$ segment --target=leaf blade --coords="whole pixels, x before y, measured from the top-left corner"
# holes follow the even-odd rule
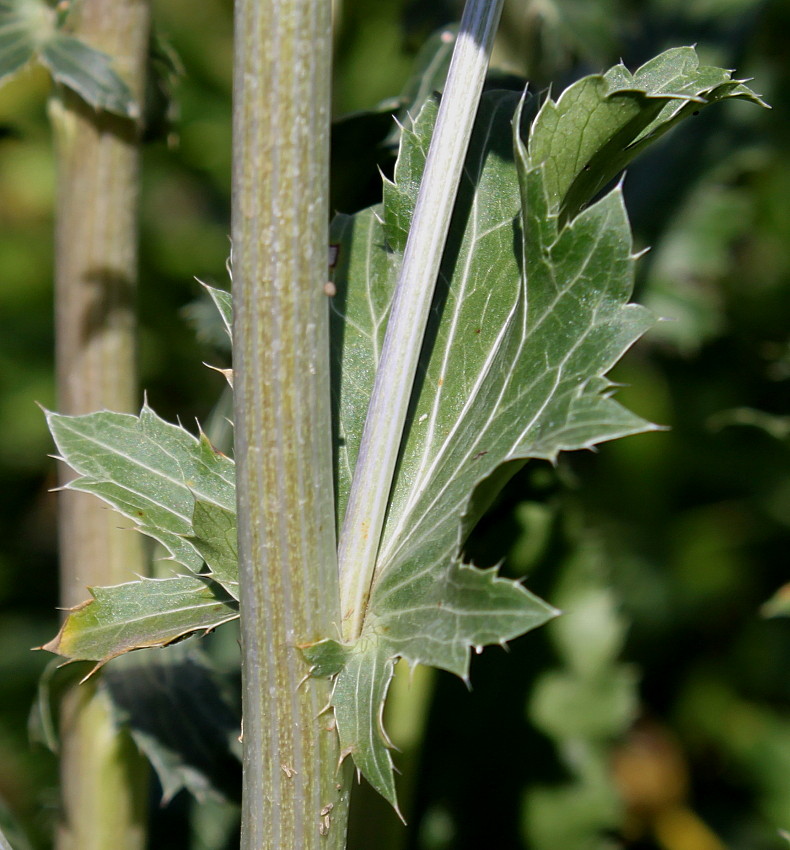
[[[557,102],[548,97],[530,131],[529,148],[532,165],[544,164],[546,171],[546,183],[552,209],[560,212],[563,218],[571,218],[600,190],[606,186],[636,155],[682,120],[711,104],[731,97],[745,99],[763,106],[764,102],[741,81],[733,80],[731,71],[700,64],[694,47],[682,47],[668,50],[646,63],[632,74],[621,63],[603,74],[583,78],[565,90]]]
[[[195,504],[192,521],[193,533],[188,539],[202,557],[210,571],[211,578],[221,584],[234,599],[239,600],[239,577],[237,541],[236,512],[217,505],[199,500]]]
[[[205,655],[193,646],[179,644],[155,653],[137,653],[118,660],[103,671],[99,686],[108,692],[116,722],[125,727],[153,766],[162,787],[162,805],[166,804],[183,788],[202,803],[209,799],[238,801],[241,776],[238,738],[240,730],[240,717],[228,699],[218,674]]]
[[[75,417],[46,412],[48,424],[62,459],[80,476],[67,484],[67,488],[95,494],[136,523],[140,530],[162,543],[174,559],[194,572],[199,572],[204,561],[187,537],[193,533],[192,523],[195,501],[200,500],[230,511],[235,511],[234,462],[215,450],[203,434],[198,439],[181,427],[166,423],[145,404],[139,416],[104,411]]]
[[[701,91],[755,98],[723,72],[700,71],[687,50],[637,74],[642,90],[631,80],[617,88],[620,72],[584,78],[555,103],[548,99],[533,121],[527,146],[521,128],[531,109],[511,93],[491,93],[481,101],[426,336],[361,637],[356,645],[316,651],[311,673],[336,677],[332,702],[344,748],[378,791],[395,805],[390,753],[379,716],[394,658],[430,664],[467,676],[470,648],[505,641],[548,620],[558,612],[515,583],[462,563],[458,553],[480,509],[472,497],[484,481],[505,481],[511,469],[529,459],[553,460],[562,452],[657,428],[616,403],[606,373],[654,322],[650,312],[629,302],[633,287],[635,258],[620,186],[582,211],[589,199],[639,150],[684,115],[683,104],[702,102]],[[375,371],[381,329],[409,227],[436,110],[431,100],[404,131],[393,183],[385,181],[383,206],[336,222],[340,255],[351,259],[337,266],[333,359],[343,377],[336,395],[340,504],[354,467],[357,435]]]
[[[38,46],[42,39],[50,37],[53,31],[54,22],[51,10],[39,0],[0,0],[0,82],[14,75],[34,58]]]
[[[207,631],[238,617],[238,610],[234,600],[217,584],[190,575],[163,579],[144,579],[110,587],[89,588],[92,598],[71,610],[56,637],[40,648],[73,660],[97,661],[97,667],[116,657],[136,649],[165,646],[193,632]]]
[[[40,60],[49,70],[54,80],[74,91],[96,110],[103,110],[128,118],[138,118],[140,111],[128,86],[112,67],[112,61],[109,56],[91,47],[80,40],[63,32],[56,32],[40,48],[39,54]]]

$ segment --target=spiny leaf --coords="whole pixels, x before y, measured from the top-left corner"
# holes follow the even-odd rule
[[[238,607],[235,601],[216,583],[189,576],[164,579],[143,579],[111,587],[90,588],[92,598],[71,610],[56,637],[41,648],[72,660],[94,660],[100,666],[115,657],[135,649],[164,646],[193,632],[209,630],[238,617]]]
[[[204,288],[211,298],[219,314],[228,337],[232,339],[232,297],[230,292],[206,284],[202,284]]]
[[[55,81],[74,91],[96,110],[102,110],[130,118],[138,118],[140,111],[125,81],[113,70],[111,58],[74,37],[61,32],[57,32],[40,47],[40,61],[47,67]]]
[[[510,127],[519,97],[498,92],[483,98],[467,162],[421,365],[419,383],[393,491],[363,636],[336,679],[332,700],[343,750],[351,753],[366,777],[391,803],[396,804],[390,757],[378,719],[395,657],[440,667],[467,677],[470,648],[504,642],[550,619],[556,612],[515,583],[459,563],[458,555],[472,491],[503,464],[522,457],[554,458],[560,449],[579,447],[651,427],[601,393],[609,386],[601,376],[649,323],[644,311],[623,313],[631,282],[628,231],[619,197],[612,209],[596,210],[560,240],[555,217],[543,232],[546,202],[519,223],[522,201]],[[386,185],[383,216],[368,212],[339,224],[336,233],[353,235],[348,245],[340,241],[335,322],[345,318],[342,378],[337,392],[342,432],[339,479],[341,505],[356,455],[358,402],[369,394],[397,261],[406,237],[436,110],[429,102],[412,129],[405,131],[394,183]],[[522,249],[514,250],[526,229],[544,265],[526,271],[534,276],[535,298],[528,316]],[[589,281],[581,272],[592,262],[598,275],[598,292],[579,292]],[[598,232],[613,224],[617,231],[602,243]]]
[[[389,751],[392,745],[386,735],[382,720],[383,708],[394,670],[394,659],[387,646],[374,640],[360,639],[335,681],[332,698],[341,748],[341,757],[352,756],[355,765],[368,781],[393,807],[399,815],[393,770],[393,763]]]
[[[437,666],[467,676],[470,648],[506,641],[550,619],[556,612],[517,584],[460,562],[459,550],[481,507],[471,497],[483,482],[532,457],[554,461],[560,451],[592,447],[601,442],[655,428],[614,401],[606,373],[654,321],[646,310],[630,303],[635,263],[628,221],[619,187],[580,213],[576,213],[624,163],[622,148],[658,136],[665,106],[698,99],[699,93],[636,90],[613,96],[607,78],[598,75],[582,81],[556,104],[548,100],[534,120],[527,149],[522,126],[535,107],[506,92],[489,93],[481,102],[430,317],[362,634],[356,645],[344,647],[326,642],[309,653],[314,675],[331,675],[347,653],[347,661],[335,675],[332,701],[342,745],[372,784],[395,806],[390,754],[379,716],[395,658]],[[429,101],[413,125],[404,129],[394,182],[385,184],[383,206],[334,221],[332,235],[338,249],[333,306],[334,401],[336,410],[338,507],[342,517],[390,303],[436,114],[436,103]],[[709,75],[697,87],[710,94]],[[734,86],[727,91],[751,97]],[[679,64],[669,55],[666,68]]]
[[[631,74],[621,63],[604,74],[585,77],[566,89],[557,101],[547,98],[530,133],[529,150],[533,165],[544,164],[547,190],[551,209],[564,217],[572,217],[646,146],[661,136],[679,121],[711,103],[733,97],[746,99],[764,106],[762,100],[726,70],[700,65],[695,50],[689,46],[668,50]]]
[[[65,416],[47,412],[48,424],[61,456],[80,476],[68,484],[66,488],[94,493],[137,524],[142,531],[162,543],[174,559],[194,572],[199,572],[204,560],[188,538],[193,534],[192,518],[197,500],[235,513],[234,464],[229,458],[215,451],[204,434],[196,438],[181,427],[166,423],[145,404],[139,416],[104,411],[82,416]]]

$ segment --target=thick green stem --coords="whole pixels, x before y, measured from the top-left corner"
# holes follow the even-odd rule
[[[374,574],[376,559],[417,365],[463,165],[504,0],[467,0],[421,183],[395,293],[359,451],[339,544],[339,557],[344,639],[354,641],[361,631]]]
[[[137,403],[134,300],[137,272],[138,127],[132,121],[97,112],[71,92],[63,91],[51,104],[57,150],[58,184],[56,235],[56,351],[59,410],[68,414],[82,414],[98,409],[133,410]],[[62,712],[62,814],[58,840],[59,850],[136,850],[145,846],[147,766],[126,735],[115,731],[106,698],[93,683],[67,695]],[[85,600],[87,585],[112,585],[146,572],[139,535],[120,528],[121,521],[90,495],[64,491],[60,499],[61,602],[65,608]],[[139,98],[143,90],[150,19],[148,0],[82,0],[75,35],[113,57],[117,69]],[[70,475],[61,468],[62,484]]]
[[[323,0],[237,0],[234,94],[233,243],[235,432],[236,448],[243,659],[244,757],[243,850],[307,850],[344,847],[349,787],[346,774],[338,770],[338,741],[331,714],[322,712],[329,700],[328,682],[304,679],[307,669],[296,647],[338,633],[339,601],[334,526],[328,348],[328,305],[324,290],[327,272],[328,164],[331,28],[331,5]]]

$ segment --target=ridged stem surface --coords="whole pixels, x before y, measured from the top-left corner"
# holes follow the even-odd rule
[[[135,348],[139,173],[139,128],[131,121],[94,110],[72,92],[60,91],[51,106],[58,170],[55,287],[58,410],[65,414],[82,414],[105,408],[121,411],[135,410],[138,400]],[[66,696],[61,714],[61,821],[57,840],[58,850],[140,850],[146,844],[147,766],[125,733],[118,734],[112,724],[106,699],[93,681]],[[88,598],[88,585],[113,585],[146,572],[140,536],[122,526],[122,520],[91,495],[65,491],[59,495],[59,526],[62,606],[71,607]],[[111,56],[116,69],[139,98],[143,90],[150,21],[149,0],[81,0],[74,35]],[[71,474],[62,466],[61,483]]]
[[[312,850],[344,847],[349,786],[346,771],[338,770],[338,742],[331,713],[322,713],[329,700],[329,682],[304,679],[307,669],[296,646],[338,633],[339,597],[335,544],[328,356],[327,245],[331,6],[326,0],[237,0],[235,27],[233,202],[232,206],[235,418],[243,659],[244,767],[242,850]]]

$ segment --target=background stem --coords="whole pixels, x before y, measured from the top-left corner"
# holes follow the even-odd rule
[[[322,712],[329,700],[329,682],[317,680],[302,681],[307,670],[296,645],[338,633],[339,599],[335,547],[328,348],[328,304],[323,291],[328,265],[328,185],[331,7],[325,0],[237,0],[234,91],[233,248],[235,425],[243,659],[244,756],[242,848],[250,850],[306,850],[344,847],[349,787],[346,773],[338,770],[338,742],[331,714]]]
[[[129,120],[94,110],[72,92],[63,90],[51,105],[58,169],[56,225],[56,350],[59,411],[73,416],[104,408],[122,411],[134,411],[138,400],[135,358],[135,295],[137,276],[139,127]],[[62,810],[58,841],[59,850],[135,850],[144,847],[148,767],[125,733],[117,733],[110,718],[108,702],[95,681],[66,695],[61,715],[61,768]],[[120,528],[122,521],[90,495],[63,491],[59,503],[59,530],[62,606],[69,607],[85,600],[87,585],[114,585],[146,572],[140,536]],[[74,34],[113,57],[115,67],[140,102],[143,90],[150,21],[148,0],[82,0]],[[64,467],[60,467],[61,484],[71,475]]]
[[[359,636],[367,605],[394,472],[428,316],[467,149],[504,0],[467,0],[420,186],[371,397],[339,543],[339,557],[344,639],[352,642]]]

